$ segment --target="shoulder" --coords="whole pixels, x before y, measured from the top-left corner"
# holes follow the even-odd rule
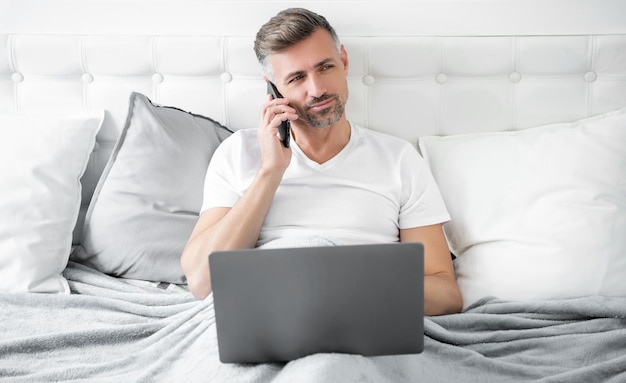
[[[222,154],[229,153],[239,153],[252,150],[258,146],[258,141],[256,131],[256,129],[239,129],[241,130],[236,130],[233,134],[226,138],[219,146],[216,152],[221,152]]]
[[[399,137],[394,136],[390,134],[381,132],[366,128],[356,124],[352,124],[354,134],[356,134],[361,145],[372,148],[372,150],[381,150],[385,152],[391,152],[412,157],[416,155],[419,156],[417,148],[408,141]]]
[[[364,152],[390,167],[401,173],[420,175],[426,170],[426,164],[416,147],[406,140],[392,135],[354,125],[355,131],[358,136],[359,145]]]
[[[225,143],[232,145],[245,143],[249,143],[257,140],[256,129],[243,129],[237,130],[223,141],[223,145]]]
[[[357,124],[351,124],[355,132],[360,138],[369,143],[373,143],[387,146],[395,148],[411,148],[415,149],[411,144],[411,143],[406,140],[396,136],[371,129],[365,128]]]
[[[257,136],[256,129],[242,129],[236,131],[222,142],[215,151],[210,162],[209,168],[222,169],[231,169],[254,166],[260,157],[260,150]]]

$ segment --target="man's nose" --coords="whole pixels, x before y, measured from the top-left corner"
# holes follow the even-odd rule
[[[318,98],[326,93],[326,89],[325,82],[318,76],[310,76],[309,78],[308,91],[308,95],[313,98]]]

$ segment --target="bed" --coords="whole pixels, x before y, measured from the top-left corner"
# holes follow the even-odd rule
[[[86,381],[97,382],[453,382],[463,381],[626,382],[626,68],[626,4],[618,0],[480,1],[286,1],[8,0],[0,3],[0,382]],[[348,118],[364,127],[405,138],[421,152],[437,181],[452,218],[444,227],[464,301],[463,313],[424,318],[425,348],[422,354],[370,357],[333,353],[316,354],[286,363],[244,365],[219,362],[212,297],[199,301],[188,292],[179,264],[180,253],[199,213],[205,169],[215,148],[235,130],[256,127],[266,88],[251,47],[258,26],[282,9],[296,4],[324,14],[339,33],[350,58]]]

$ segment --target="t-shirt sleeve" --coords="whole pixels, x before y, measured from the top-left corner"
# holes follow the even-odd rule
[[[401,165],[401,176],[402,184],[401,205],[399,217],[399,225],[400,229],[406,229],[414,227],[425,226],[449,221],[450,217],[436,182],[425,162],[416,149],[408,143],[406,149],[402,151],[403,157]]]
[[[216,150],[212,157],[207,170],[204,183],[203,200],[201,212],[211,208],[220,207],[232,207],[240,199],[240,194],[237,189],[237,181],[234,170],[233,165],[236,161],[236,149],[241,142],[241,137],[237,132],[225,140]]]

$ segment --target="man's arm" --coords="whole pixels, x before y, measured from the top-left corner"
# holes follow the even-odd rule
[[[264,105],[258,130],[258,137],[261,149],[260,168],[254,180],[248,189],[233,207],[217,207],[206,210],[200,216],[181,256],[181,267],[186,277],[189,288],[195,297],[202,299],[209,295],[211,288],[208,255],[213,251],[255,247],[263,223],[291,157],[291,150],[284,147],[277,136],[278,124],[287,119],[298,119],[294,109],[288,106],[285,99],[276,99]]]
[[[215,208],[209,209],[202,213],[197,222],[181,257],[181,265],[190,290],[197,298],[202,299],[209,295],[211,289],[208,256],[211,252],[218,250],[228,250],[240,248],[252,248],[256,243],[261,227],[281,178],[283,174],[259,172],[253,184],[237,203],[231,208]]]
[[[400,230],[400,238],[401,242],[422,242],[425,250],[424,275],[424,306],[425,314],[430,316],[457,313],[462,310],[462,298],[456,280],[453,264],[441,224],[433,225]]]

